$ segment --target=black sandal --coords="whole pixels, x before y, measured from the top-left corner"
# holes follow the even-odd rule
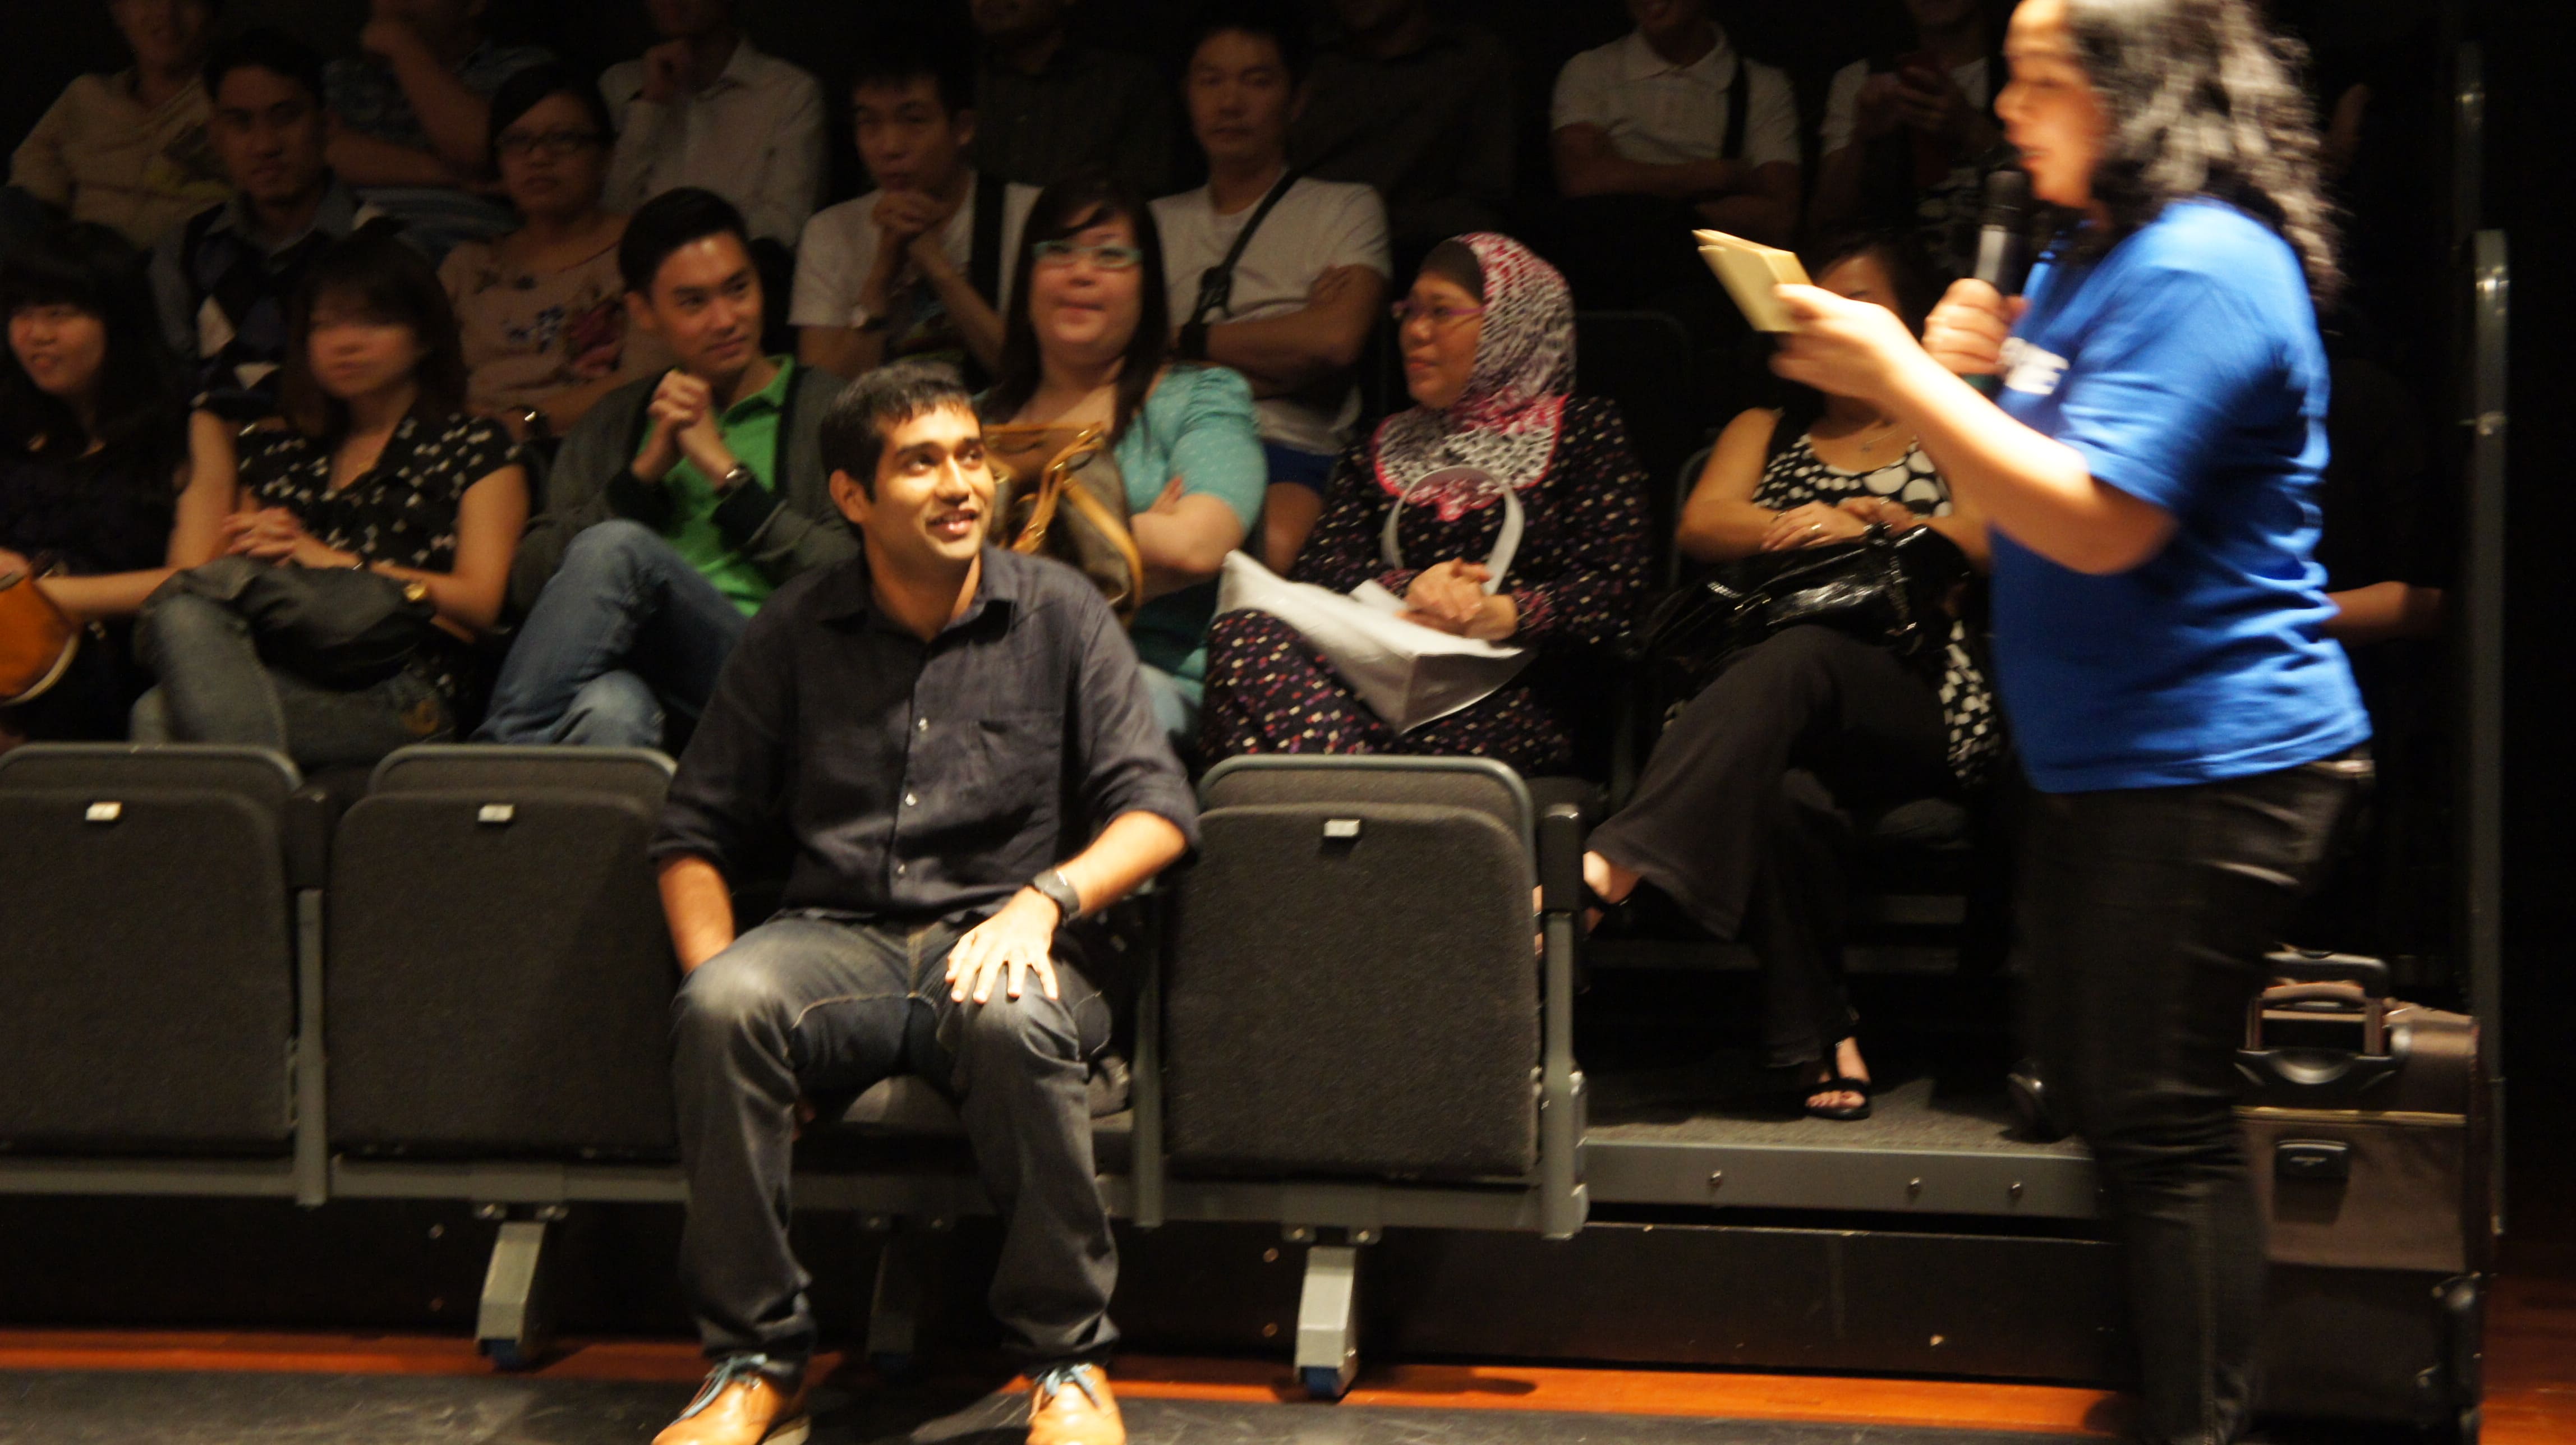
[[[1867,1119],[1872,1113],[1871,1095],[1872,1087],[1870,1080],[1841,1075],[1837,1075],[1806,1086],[1802,1095],[1802,1109],[1806,1116],[1840,1122],[1851,1122]],[[1861,1096],[1860,1104],[1844,1106],[1825,1106],[1812,1102],[1819,1096],[1837,1093],[1855,1093]]]

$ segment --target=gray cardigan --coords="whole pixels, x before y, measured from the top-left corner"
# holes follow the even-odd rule
[[[765,487],[738,487],[718,508],[716,520],[741,553],[777,581],[857,554],[857,541],[829,495],[829,472],[821,458],[820,431],[823,416],[843,383],[831,373],[799,365],[792,379],[781,421],[781,466]],[[626,472],[642,442],[646,407],[662,376],[657,374],[616,390],[597,403],[567,436],[545,482],[545,510],[529,522],[513,563],[509,597],[514,612],[524,616],[559,566],[573,537],[592,524],[635,513],[619,505],[619,490],[610,485]]]

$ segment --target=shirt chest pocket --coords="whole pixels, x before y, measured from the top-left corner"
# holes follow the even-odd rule
[[[1062,787],[1063,717],[1056,711],[989,712],[961,728],[948,776],[962,819],[980,826],[999,821],[1012,832],[1036,817],[1054,814]]]

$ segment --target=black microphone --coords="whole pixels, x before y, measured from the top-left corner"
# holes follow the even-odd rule
[[[1984,199],[1974,277],[1991,285],[2004,297],[2018,296],[2027,278],[2031,262],[2028,239],[2029,176],[2017,167],[1990,172],[1984,184]],[[1991,398],[1999,392],[2002,379],[1991,374],[1966,377],[1970,385]]]

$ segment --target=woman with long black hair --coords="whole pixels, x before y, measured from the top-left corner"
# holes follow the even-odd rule
[[[2063,221],[2022,302],[1971,280],[1955,285],[1917,343],[1886,312],[1809,288],[1782,288],[1799,324],[1774,365],[1787,377],[1870,400],[1914,429],[1955,490],[1992,524],[1998,680],[2036,798],[2020,895],[2036,1045],[2073,1125],[2091,1147],[2126,1242],[2142,1379],[2140,1439],[2227,1443],[2246,1426],[2265,1266],[2262,1220],[2233,1114],[2231,1054],[2276,935],[2323,864],[2338,821],[2368,777],[2367,722],[2344,657],[2321,631],[2332,613],[2313,559],[2328,376],[2315,316],[2340,281],[2312,114],[2294,81],[2296,52],[2267,33],[2249,0],[2025,0],[2011,22],[2000,114],[2039,195]],[[2001,375],[1999,403],[1975,393],[1961,374]]]
[[[8,347],[0,362],[0,576],[32,572],[51,602],[89,629],[64,677],[43,696],[0,713],[0,746],[28,738],[55,741],[120,738],[142,679],[130,661],[128,620],[176,562],[212,543],[230,495],[190,464],[192,436],[185,376],[161,339],[140,254],[102,224],[78,223],[47,229],[0,261],[0,315],[7,323]],[[209,417],[200,421],[195,450],[224,448],[224,430]]]

